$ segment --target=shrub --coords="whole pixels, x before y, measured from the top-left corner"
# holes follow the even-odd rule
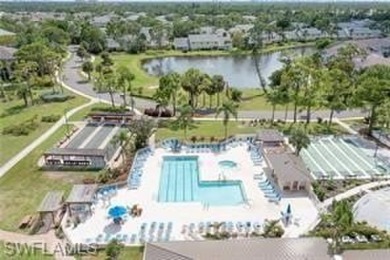
[[[317,123],[320,124],[323,122],[323,119],[320,117],[317,118]]]
[[[51,92],[47,93],[44,93],[40,95],[40,99],[44,102],[48,103],[53,102],[64,102],[68,100],[69,99],[74,98],[74,96],[69,95],[56,92]]]
[[[2,132],[3,135],[9,135],[18,136],[27,135],[32,131],[33,131],[39,127],[39,123],[37,121],[37,116],[34,116],[34,117],[21,123],[13,125],[8,126],[3,129]]]
[[[47,115],[49,116],[44,116],[41,118],[41,122],[45,122],[49,123],[56,122],[61,118],[61,115]]]
[[[158,109],[150,108],[144,110],[144,114],[149,116],[156,117],[160,116],[161,117],[172,117],[173,115],[173,113],[168,109],[166,109],[160,112],[159,111]]]
[[[193,136],[189,139],[194,143],[197,141],[197,137],[195,136]]]

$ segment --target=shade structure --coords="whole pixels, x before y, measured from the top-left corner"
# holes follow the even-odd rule
[[[291,208],[291,204],[288,204],[286,212],[288,215],[291,215],[292,211]]]
[[[127,209],[125,207],[121,206],[113,206],[115,207],[110,208],[108,213],[110,217],[115,218],[119,218],[126,214],[127,213]]]

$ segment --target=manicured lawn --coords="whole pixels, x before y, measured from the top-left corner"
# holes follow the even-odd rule
[[[187,133],[187,137],[189,140],[192,136],[196,136],[199,140],[200,137],[204,137],[206,141],[212,137],[220,139],[224,138],[224,127],[221,121],[196,121],[194,128],[190,129]],[[248,122],[243,123],[239,121],[230,121],[228,127],[228,135],[241,134],[256,133],[259,129],[270,128],[270,123],[259,124],[256,126],[249,126]],[[315,123],[311,123],[308,127],[309,133],[313,135],[324,134],[341,134],[346,132],[338,125],[334,123],[330,129],[326,125]],[[175,137],[175,138],[184,139],[184,130],[175,130],[171,128],[168,123],[168,127],[158,128],[156,135],[156,139],[161,140],[166,138],[170,138]],[[278,124],[273,127],[287,134],[291,130],[292,123],[285,124]]]
[[[0,229],[12,231],[18,231],[18,224],[25,215],[34,214],[41,201],[47,192],[53,190],[63,190],[68,193],[73,183],[80,183],[83,177],[94,176],[98,173],[83,172],[79,173],[71,172],[51,173],[40,171],[37,163],[42,153],[51,147],[65,135],[66,127],[63,126],[43,143],[22,160],[14,167],[3,176],[0,180]]]
[[[87,115],[91,112],[91,110],[95,108],[99,108],[104,107],[104,108],[109,107],[111,107],[111,105],[104,103],[97,103],[90,106],[84,108],[80,110],[74,114],[70,117],[69,116],[69,121],[81,121],[85,119]]]
[[[123,248],[118,259],[119,260],[142,260],[143,254],[143,248],[139,247],[127,247]],[[101,251],[100,250],[96,256],[86,256],[80,257],[77,259],[88,260],[106,260],[107,258],[104,250]]]
[[[0,104],[0,157],[0,166],[15,155],[26,146],[51,127],[55,123],[40,123],[38,128],[31,132],[26,136],[22,136],[2,135],[1,133],[4,127],[22,122],[37,116],[40,118],[45,115],[63,115],[65,111],[81,105],[87,101],[85,98],[75,95],[75,98],[65,102],[53,103],[45,103],[25,108],[24,105],[23,100],[14,100]]]

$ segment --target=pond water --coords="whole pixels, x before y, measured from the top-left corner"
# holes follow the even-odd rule
[[[177,57],[168,57],[151,59],[144,62],[143,65],[144,70],[148,73],[155,76],[161,76],[171,72],[175,72],[182,73],[191,68],[195,68],[211,75],[222,75],[231,87],[244,88],[255,88],[260,86],[259,80],[256,71],[254,59],[249,55],[241,55],[239,56],[229,56]],[[283,53],[280,51],[259,55],[259,62],[262,74],[268,83],[268,77],[276,70],[281,68],[282,64],[279,59]],[[299,56],[313,53],[313,48],[297,48],[286,51],[290,54],[288,55]]]

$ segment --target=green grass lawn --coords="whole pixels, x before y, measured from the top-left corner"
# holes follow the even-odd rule
[[[83,177],[91,176],[95,176],[97,172],[61,172],[57,173],[40,171],[37,163],[43,152],[50,148],[64,136],[67,128],[63,126],[38,147],[22,160],[3,176],[0,180],[0,229],[11,231],[18,231],[18,224],[24,216],[35,212],[41,201],[47,192],[53,190],[63,190],[68,193],[71,188],[73,183],[80,183]]]
[[[87,115],[91,112],[92,109],[96,108],[100,108],[105,107],[103,108],[111,107],[111,105],[104,103],[97,103],[90,106],[84,108],[80,110],[67,119],[70,121],[81,121],[85,119]]]
[[[22,136],[2,135],[1,132],[4,127],[22,122],[28,120],[36,115],[40,118],[45,115],[63,115],[65,110],[69,110],[80,105],[87,102],[87,99],[76,95],[75,98],[65,102],[53,103],[45,103],[25,108],[22,100],[17,99],[7,102],[0,103],[0,128],[0,165],[4,164],[7,160],[11,158],[30,143],[51,127],[55,123],[40,123],[39,127],[26,136]]]
[[[118,258],[118,260],[142,260],[143,254],[143,248],[141,247],[124,247],[121,252]],[[106,260],[107,258],[104,250],[100,251],[99,251],[97,255],[93,256],[85,256],[79,257],[76,259],[87,260]]]
[[[192,136],[196,136],[199,140],[200,137],[204,137],[207,141],[212,137],[220,139],[224,138],[224,127],[221,121],[195,121],[195,126],[187,132],[187,137],[189,140]],[[265,123],[262,125],[258,124],[256,127],[248,125],[248,121],[244,123],[239,121],[230,121],[228,127],[228,135],[241,134],[256,133],[259,129],[271,128],[270,124],[271,123]],[[308,127],[309,133],[313,135],[324,134],[341,134],[346,132],[338,125],[334,123],[330,129],[326,126],[327,125],[315,123],[311,123]],[[175,138],[184,139],[184,130],[174,130],[170,128],[168,123],[168,127],[158,128],[156,134],[156,139],[159,140],[175,137]],[[288,123],[286,124],[278,124],[272,128],[275,128],[287,134],[291,128],[292,123]]]

